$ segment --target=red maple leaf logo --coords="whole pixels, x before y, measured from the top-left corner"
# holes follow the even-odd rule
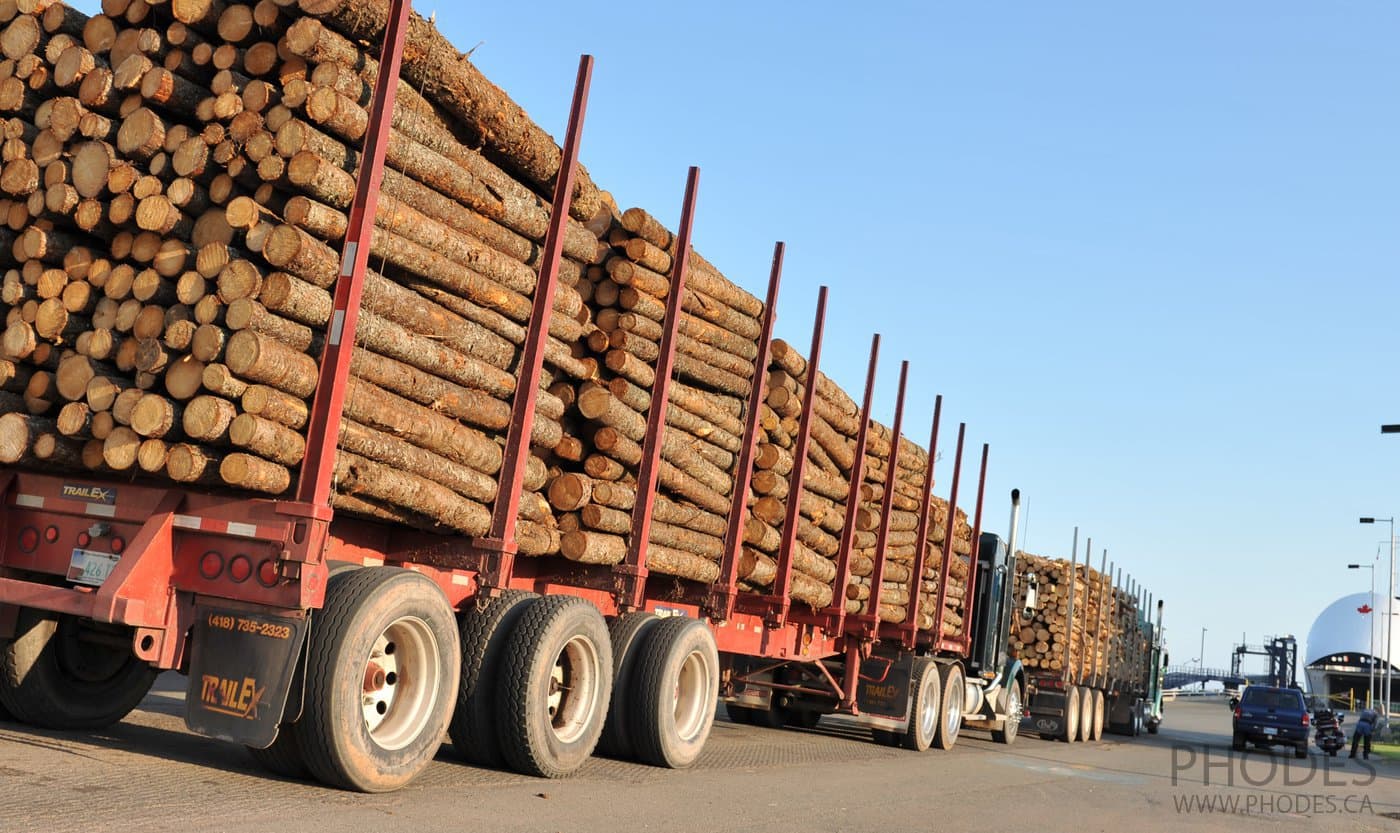
[[[1361,607],[1357,608],[1358,612],[1364,615],[1371,613],[1373,609],[1367,604],[1363,604]]]

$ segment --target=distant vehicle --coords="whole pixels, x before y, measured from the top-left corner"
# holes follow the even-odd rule
[[[1245,688],[1239,698],[1230,700],[1233,710],[1233,732],[1232,749],[1243,752],[1250,743],[1262,748],[1277,746],[1292,746],[1296,758],[1306,758],[1309,739],[1310,717],[1303,693],[1299,689],[1253,685]]]
[[[1325,707],[1317,710],[1313,713],[1314,737],[1315,745],[1326,754],[1333,757],[1347,745],[1347,736],[1341,725],[1344,720],[1344,715]]]

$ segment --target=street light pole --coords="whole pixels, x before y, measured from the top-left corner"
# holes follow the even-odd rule
[[[1207,631],[1207,627],[1202,627],[1200,656],[1200,660],[1202,671],[1204,671],[1204,667],[1205,657],[1204,650],[1205,636]],[[1204,691],[1204,681],[1201,685]]]
[[[1386,626],[1384,652],[1386,667],[1384,686],[1384,706],[1387,725],[1391,711],[1393,676],[1393,644],[1392,640],[1393,628],[1393,610],[1395,598],[1395,563],[1396,543],[1393,517],[1384,519],[1362,517],[1359,522],[1373,524],[1384,520],[1390,525],[1390,555],[1388,572],[1389,576],[1386,611]],[[1382,427],[1382,433],[1400,433],[1400,425]]]
[[[1347,569],[1366,569],[1370,571],[1370,589],[1369,606],[1371,610],[1371,618],[1368,622],[1369,640],[1370,638],[1368,662],[1368,689],[1366,699],[1366,706],[1370,706],[1373,700],[1375,692],[1375,619],[1377,611],[1375,605],[1375,565],[1349,564]]]

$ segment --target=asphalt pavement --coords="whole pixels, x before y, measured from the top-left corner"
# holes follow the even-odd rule
[[[547,781],[462,765],[445,746],[437,761],[411,786],[395,794],[366,796],[268,776],[238,747],[190,734],[183,726],[183,679],[167,674],[138,710],[121,724],[101,733],[58,733],[0,722],[0,831],[129,831],[325,833],[338,830],[411,831],[569,831],[608,833],[639,831],[924,831],[981,828],[1092,831],[1220,831],[1245,829],[1400,832],[1400,762],[1357,763],[1315,754],[1300,762],[1284,751],[1230,752],[1228,710],[1218,699],[1170,703],[1161,735],[1073,745],[1024,736],[1009,748],[995,743],[983,732],[967,731],[952,752],[915,753],[874,745],[863,728],[832,718],[814,730],[768,730],[718,720],[704,756],[693,771],[670,771],[596,758],[572,779]]]

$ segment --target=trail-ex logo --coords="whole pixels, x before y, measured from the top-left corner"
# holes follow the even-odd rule
[[[203,707],[212,711],[231,716],[251,720],[258,720],[257,710],[266,692],[266,687],[259,687],[255,679],[247,677],[241,680],[228,679],[209,674],[202,675],[201,700]]]
[[[92,485],[65,483],[62,487],[62,497],[69,499],[78,500],[90,503],[99,503],[109,505],[115,504],[117,494],[116,489]]]

